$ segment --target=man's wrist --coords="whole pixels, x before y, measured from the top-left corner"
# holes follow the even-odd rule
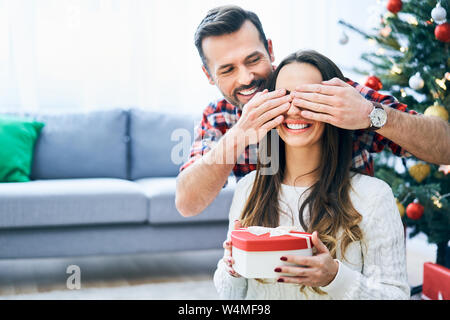
[[[373,131],[377,131],[384,127],[386,125],[388,117],[387,108],[385,108],[383,104],[379,103],[380,102],[371,101],[372,107],[371,111],[368,116],[370,124],[367,130]]]
[[[236,154],[236,156],[235,161],[239,157],[242,152],[244,152],[248,145],[248,143],[247,145],[248,139],[243,138],[244,136],[243,131],[236,125],[235,125],[226,132],[225,136],[224,136],[227,147],[227,151],[231,151],[232,149]]]
[[[364,114],[366,122],[366,124],[364,127],[365,129],[369,129],[371,128],[371,124],[370,115],[373,110],[375,107],[371,101],[365,100],[365,110]]]

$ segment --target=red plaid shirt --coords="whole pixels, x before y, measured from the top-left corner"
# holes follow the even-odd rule
[[[204,111],[202,120],[200,124],[195,130],[195,139],[192,145],[189,160],[180,167],[180,172],[190,165],[204,154],[212,149],[217,142],[230,128],[236,124],[242,113],[241,109],[228,103],[224,98],[208,105]],[[354,143],[353,148],[353,168],[361,170],[372,176],[374,175],[374,162],[371,153],[379,153],[387,146],[395,156],[409,156],[406,150],[389,140],[374,131],[364,130],[355,130],[353,139]],[[380,94],[379,92],[363,86],[351,80],[347,79],[347,83],[355,87],[362,96],[368,100],[381,103],[401,111],[416,114],[414,110],[408,110],[406,105],[399,103],[394,97]],[[248,159],[256,159],[257,145],[250,145],[240,157],[234,167],[233,172],[237,180],[256,169],[256,162]]]

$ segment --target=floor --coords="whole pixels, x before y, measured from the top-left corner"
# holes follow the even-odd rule
[[[93,257],[56,258],[32,259],[0,260],[0,297],[8,295],[33,293],[67,289],[68,278],[72,275],[74,271],[68,272],[68,266],[75,265],[80,268],[82,288],[95,288],[125,286],[167,282],[205,280],[212,278],[217,262],[223,254],[223,249],[216,250],[209,250],[152,254],[145,254]]]
[[[80,268],[83,288],[95,288],[137,285],[166,282],[205,280],[211,279],[217,263],[223,254],[223,249],[150,254],[124,255],[118,256],[59,258],[31,259],[0,260],[0,296],[14,295],[67,289],[67,280],[72,273],[67,273],[68,266],[75,265]],[[427,261],[435,261],[435,246],[427,243],[423,234],[407,241],[407,252],[408,274],[410,285],[414,286],[422,284],[423,263]]]

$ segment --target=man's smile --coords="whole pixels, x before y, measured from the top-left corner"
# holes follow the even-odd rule
[[[250,85],[236,89],[235,92],[234,96],[239,100],[243,100],[248,101],[256,95],[256,93],[264,90],[266,81],[263,79],[257,79],[259,80],[254,80]]]

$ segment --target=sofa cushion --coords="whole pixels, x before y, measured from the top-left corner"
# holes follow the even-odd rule
[[[130,178],[133,180],[149,177],[174,177],[178,175],[179,167],[188,159],[190,147],[194,136],[194,127],[200,119],[196,122],[197,116],[190,114],[183,114],[163,113],[138,109],[131,109],[130,112]],[[185,147],[184,152],[180,152],[179,148],[181,141]],[[182,140],[176,133],[180,133],[186,139]],[[175,157],[172,157],[172,150],[175,146],[174,153]],[[171,139],[174,132],[174,140]]]
[[[32,179],[92,178],[103,177],[127,179],[127,128],[128,114],[125,110],[115,109],[115,110],[61,113],[55,114],[31,114],[35,119],[44,122],[46,125],[41,132],[40,136],[35,145],[35,152],[31,175]]]
[[[136,180],[149,199],[149,222],[152,224],[179,223],[180,222],[193,223],[201,221],[228,221],[229,210],[234,192],[235,184],[235,178],[230,178],[226,188],[223,188],[216,198],[203,212],[196,216],[192,217],[183,217],[176,208],[175,203],[176,178],[170,177],[164,178],[148,178]]]
[[[0,183],[0,228],[21,227],[32,227],[101,224],[124,223],[142,223],[147,221],[147,199],[139,186],[133,182],[119,179],[102,178],[100,179],[71,179],[49,180],[39,180],[21,183]]]
[[[6,116],[0,116],[0,175],[0,182],[25,182],[30,180],[30,175],[33,156],[34,145],[44,125],[43,123],[33,121],[28,119]]]

